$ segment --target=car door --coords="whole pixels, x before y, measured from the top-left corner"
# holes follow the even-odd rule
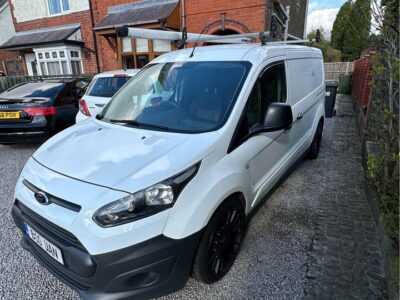
[[[57,100],[57,116],[59,124],[57,125],[62,129],[70,126],[74,124],[76,115],[79,109],[79,99],[84,95],[88,82],[82,80],[78,80],[68,84],[64,90],[59,96]]]
[[[285,158],[288,152],[291,147],[291,143],[289,131],[280,130],[276,132],[262,133],[252,136],[252,129],[262,125],[264,117],[269,105],[273,102],[287,103],[287,93],[285,63],[282,61],[270,65],[262,71],[251,92],[237,129],[232,145],[235,151],[242,152],[238,155],[246,160],[246,169],[251,182],[254,196],[252,206],[255,206],[277,181],[282,173],[282,166],[285,162]]]

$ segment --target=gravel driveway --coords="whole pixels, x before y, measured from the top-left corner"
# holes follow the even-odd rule
[[[320,184],[325,171],[322,159],[314,161],[302,161],[294,171],[270,197],[251,220],[242,250],[232,269],[222,282],[212,285],[202,285],[191,279],[184,289],[163,299],[303,299],[306,284],[307,262],[307,252],[310,247],[314,233],[314,224],[317,217],[318,200],[324,192],[324,185]],[[0,238],[1,242],[0,253],[0,299],[78,299],[77,294],[56,279],[36,262],[30,254],[22,249],[19,244],[21,234],[14,226],[10,212],[12,207],[14,188],[20,170],[38,145],[0,146]],[[333,126],[332,121],[327,120],[324,136],[329,136]],[[328,146],[324,141],[321,155],[326,155]]]

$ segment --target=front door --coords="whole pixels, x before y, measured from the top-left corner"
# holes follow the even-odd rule
[[[38,75],[37,68],[37,64],[35,54],[26,54],[25,57],[25,59],[29,76],[36,76]]]
[[[263,195],[269,191],[275,184],[280,177],[285,164],[285,160],[292,144],[289,131],[280,131],[260,134],[257,138],[261,141],[259,150],[250,161],[250,173],[255,193],[253,205],[255,205],[261,200]],[[260,94],[262,114],[261,123],[263,120],[269,105],[273,102],[287,103],[286,69],[284,62],[278,62],[266,68],[261,74],[258,81],[260,88]]]
[[[262,72],[253,88],[248,100],[240,122],[237,129],[233,144],[236,149],[232,151],[238,151],[237,155],[246,160],[246,167],[252,186],[254,196],[252,206],[256,205],[269,190],[273,187],[284,171],[285,164],[285,160],[290,150],[292,144],[290,130],[286,131],[282,130],[277,132],[263,133],[254,136],[250,136],[253,129],[261,125],[268,107],[273,102],[278,102],[287,103],[286,72],[284,62],[278,62],[268,67]]]

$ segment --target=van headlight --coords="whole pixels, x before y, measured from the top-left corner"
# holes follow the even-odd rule
[[[200,162],[175,176],[140,191],[108,204],[97,210],[93,217],[94,221],[101,227],[111,227],[131,222],[160,212],[173,206],[182,190],[187,184],[196,174],[200,165]]]

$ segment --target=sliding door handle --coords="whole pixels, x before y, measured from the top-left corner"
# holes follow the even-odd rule
[[[297,116],[297,120],[299,120],[303,118],[304,114],[305,113],[299,112]]]

